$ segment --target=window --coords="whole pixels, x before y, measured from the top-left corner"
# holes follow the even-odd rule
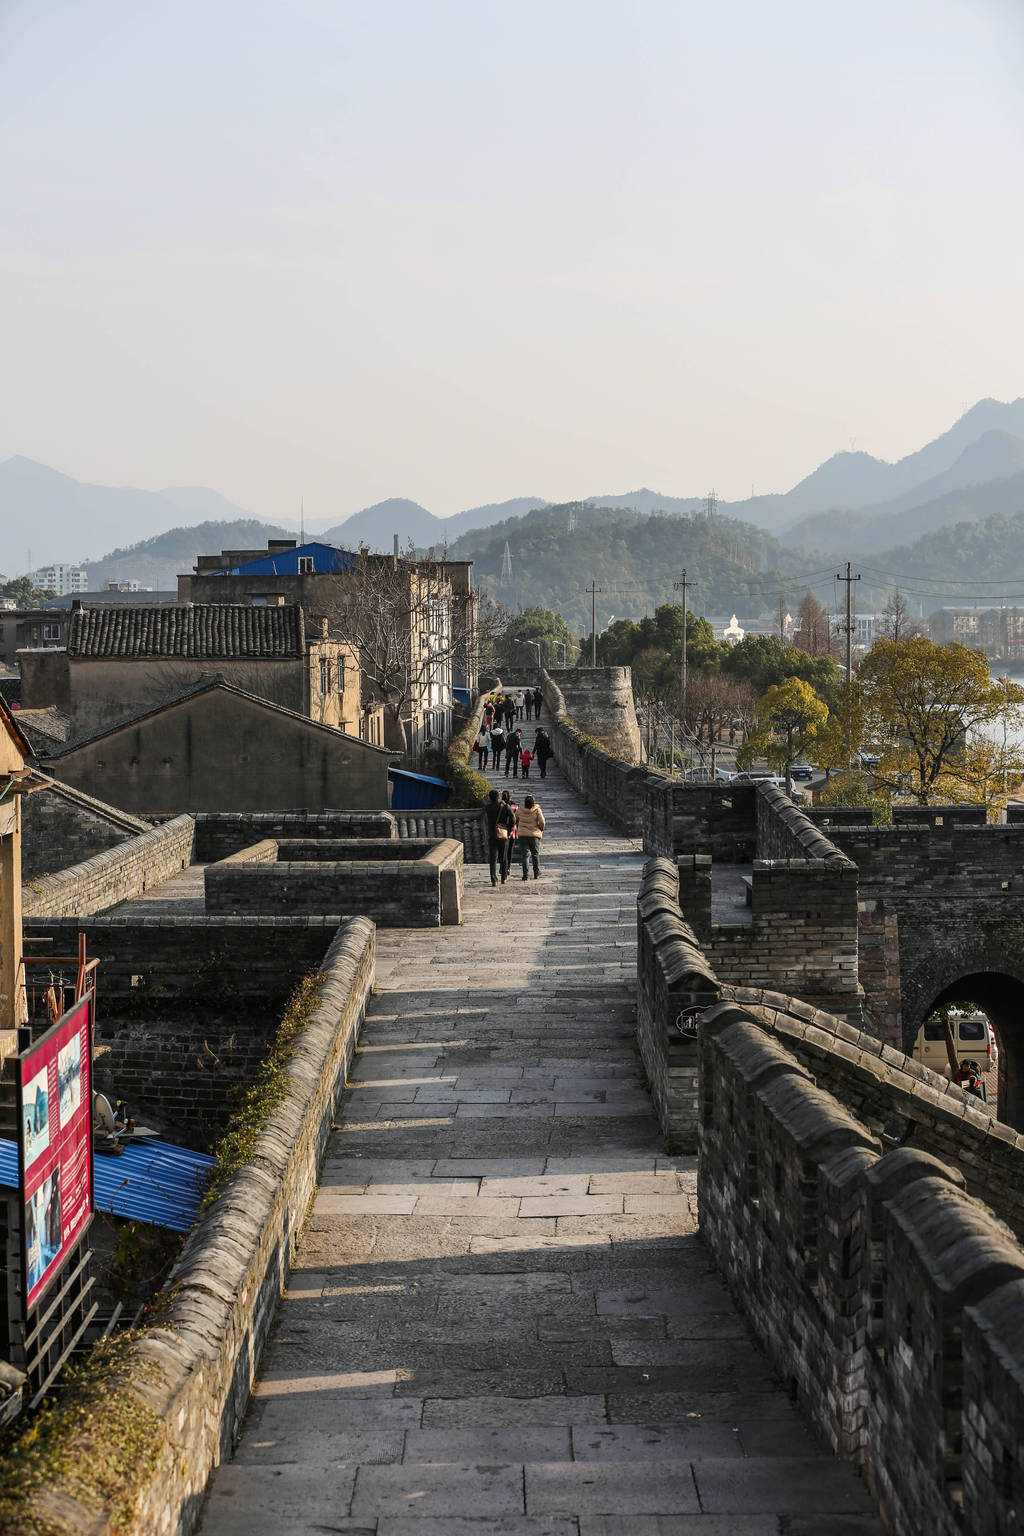
[[[322,656],[319,661],[320,671],[320,692],[322,697],[326,695],[329,689],[330,683],[330,666],[328,658]]]
[[[314,570],[314,558],[309,556],[299,556],[297,563],[298,574],[312,574]]]
[[[43,629],[43,640],[55,642],[60,640],[60,628],[59,624],[44,624]]]

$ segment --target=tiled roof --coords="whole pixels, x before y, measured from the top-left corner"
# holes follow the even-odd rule
[[[67,648],[68,657],[180,657],[206,659],[237,657],[287,658],[305,656],[305,638],[302,611],[300,605],[252,606],[241,604],[190,604],[162,607],[141,605],[83,608],[72,613]]]
[[[73,721],[70,716],[63,713],[54,706],[17,711],[19,726],[34,750],[49,750],[55,745],[67,741],[71,734]]]

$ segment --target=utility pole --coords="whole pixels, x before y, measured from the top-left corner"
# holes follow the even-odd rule
[[[592,596],[592,647],[591,666],[596,668],[597,664],[596,653],[596,596],[604,590],[596,586],[596,581],[592,581],[591,585],[585,589]]]
[[[688,586],[692,591],[696,584],[687,582],[687,569],[683,567],[679,582],[674,583],[674,590],[682,590],[682,635],[680,685],[680,716],[682,729],[685,733],[685,722],[687,699],[687,593]]]
[[[785,643],[785,594],[780,592],[778,602],[778,616],[780,640]]]
[[[846,620],[845,624],[846,640],[846,679],[848,685],[852,679],[852,645],[853,623],[852,600],[852,584],[861,579],[861,575],[851,576],[851,562],[847,561],[845,577],[837,572],[835,580],[844,582],[846,586]]]

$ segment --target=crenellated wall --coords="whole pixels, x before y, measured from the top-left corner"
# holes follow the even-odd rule
[[[587,738],[589,726],[579,729],[584,723],[570,720],[565,699],[559,685],[549,673],[543,671],[542,680],[548,719],[542,722],[548,730],[556,763],[569,784],[613,825],[633,836],[641,835],[648,771],[637,759],[626,760]],[[565,675],[561,672],[554,675],[560,679]],[[627,673],[629,669],[610,669]]]
[[[1004,1536],[1019,1530],[1019,1492],[1024,1486],[1024,1332],[1024,1250],[989,1208],[967,1194],[958,1169],[912,1147],[894,1148],[890,1138],[877,1136],[743,1009],[727,1001],[706,1013],[701,1033],[701,1116],[698,1190],[703,1236],[768,1354],[835,1450],[862,1467],[891,1536]]]
[[[575,725],[610,751],[632,764],[640,764],[643,755],[640,732],[634,705],[630,667],[562,668],[545,675],[560,689],[566,713]]]

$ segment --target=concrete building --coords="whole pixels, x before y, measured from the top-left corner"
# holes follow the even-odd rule
[[[59,648],[66,644],[69,625],[68,611],[40,607],[4,609],[0,610],[0,662],[8,666],[13,664],[16,652],[23,649]]]
[[[75,564],[58,562],[36,570],[29,575],[35,586],[43,590],[53,591],[58,595],[75,594],[83,592],[88,588],[88,572],[82,567]]]
[[[417,756],[427,747],[442,748],[451,737],[454,698],[472,698],[477,690],[476,601],[471,584],[472,562],[412,561],[389,555],[349,552],[316,541],[299,546],[292,540],[274,540],[263,550],[223,550],[219,556],[200,556],[192,573],[177,578],[180,602],[227,602],[257,606],[297,602],[311,623],[326,617],[330,636],[340,640],[353,639],[345,618],[345,576],[366,569],[369,583],[390,573],[391,595],[403,629],[404,669],[410,685],[397,719],[369,682],[372,670],[364,654],[362,670],[362,733],[368,738]]]
[[[351,648],[326,636],[323,625],[310,636],[302,608],[292,603],[258,608],[239,604],[109,605],[90,609],[79,603],[71,611],[66,643],[62,649],[22,649],[15,657],[21,668],[21,704],[26,710],[54,707],[72,720],[76,735],[155,703],[216,672],[239,687],[324,723],[357,734],[359,715],[358,668]]]
[[[47,774],[85,793],[135,815],[209,811],[244,811],[352,809],[387,809],[389,796],[387,771],[395,755],[220,679],[213,678],[55,750],[40,761]]]
[[[958,642],[971,648],[982,649],[993,659],[1024,659],[1024,610],[1016,606],[994,606],[985,608],[948,606],[931,613],[928,621],[931,638],[938,644]]]

